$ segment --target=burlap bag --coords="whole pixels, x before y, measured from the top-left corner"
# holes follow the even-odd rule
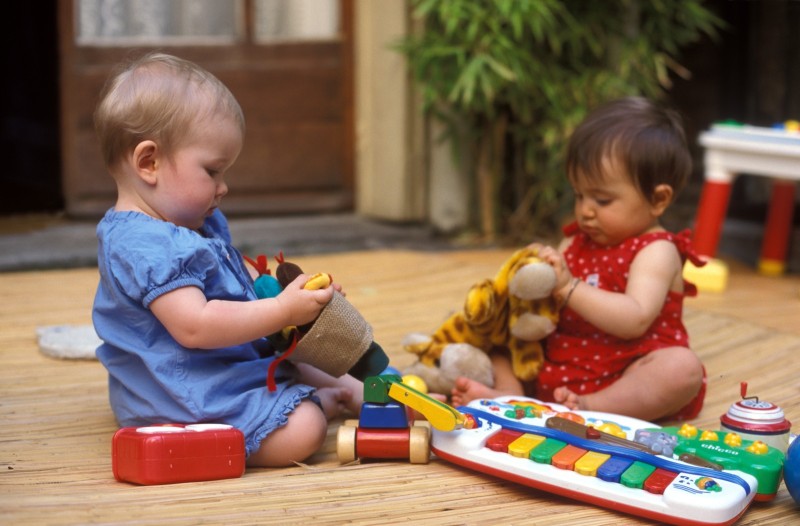
[[[339,377],[347,373],[366,352],[373,340],[372,328],[352,305],[339,292],[335,291],[329,304],[323,309],[311,328],[298,342],[294,352],[289,356],[288,361],[307,363],[335,377]]]

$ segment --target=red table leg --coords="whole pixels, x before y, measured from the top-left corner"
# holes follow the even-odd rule
[[[731,192],[731,182],[705,181],[697,213],[693,238],[694,247],[700,255],[710,258],[715,257],[718,246]]]
[[[771,196],[764,233],[759,264],[759,271],[764,274],[771,275],[782,275],[785,271],[788,241],[791,233],[793,212],[795,201],[795,183],[791,181],[775,180],[772,186]]]

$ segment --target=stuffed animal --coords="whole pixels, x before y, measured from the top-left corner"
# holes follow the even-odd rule
[[[271,364],[268,379],[268,386],[273,390],[273,376],[278,363],[284,359],[294,362],[307,363],[335,377],[348,373],[359,379],[380,374],[388,367],[389,360],[380,346],[373,340],[371,327],[341,293],[334,291],[333,298],[322,310],[315,321],[299,327],[288,327],[268,338],[282,355]],[[258,298],[275,297],[303,271],[296,264],[285,261],[282,252],[276,259],[279,264],[273,277],[266,258],[263,254],[255,260],[244,257],[260,274],[253,284]],[[319,273],[311,276],[303,287],[310,290],[326,288],[332,284],[331,275]]]
[[[477,381],[490,387],[494,386],[493,369],[489,356],[482,350],[467,343],[450,343],[442,346],[442,351],[439,359],[432,365],[426,365],[421,360],[414,363],[402,371],[404,378],[409,375],[416,376],[423,380],[429,392],[433,393],[448,394],[452,391],[456,378],[463,376]],[[429,341],[430,337],[421,334],[419,338],[411,334],[403,343],[407,345],[415,343],[421,343],[421,338]]]
[[[469,291],[462,311],[454,314],[430,336],[412,334],[405,338],[403,346],[406,350],[417,355],[419,362],[409,369],[407,373],[418,375],[429,383],[433,380],[445,392],[449,392],[448,385],[452,388],[452,379],[460,375],[469,377],[491,386],[493,382],[485,380],[485,370],[488,357],[473,364],[476,354],[467,345],[487,354],[497,349],[507,349],[510,354],[514,375],[523,381],[529,381],[537,376],[544,359],[541,340],[553,331],[558,320],[558,304],[551,294],[556,282],[555,272],[551,266],[540,259],[532,249],[525,248],[517,251],[504,263],[493,280],[487,279],[473,286]],[[455,360],[450,354],[471,353],[472,359]]]

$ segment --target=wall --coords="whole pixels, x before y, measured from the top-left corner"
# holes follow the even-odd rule
[[[362,215],[397,221],[416,221],[425,219],[426,207],[424,140],[424,129],[413,99],[413,92],[402,56],[388,48],[391,43],[407,33],[409,27],[406,0],[358,0],[355,5],[355,49],[356,211]]]

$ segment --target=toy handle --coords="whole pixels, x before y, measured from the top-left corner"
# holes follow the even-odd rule
[[[740,384],[740,390],[741,398],[745,400],[746,396],[748,386],[747,382],[742,381]]]

